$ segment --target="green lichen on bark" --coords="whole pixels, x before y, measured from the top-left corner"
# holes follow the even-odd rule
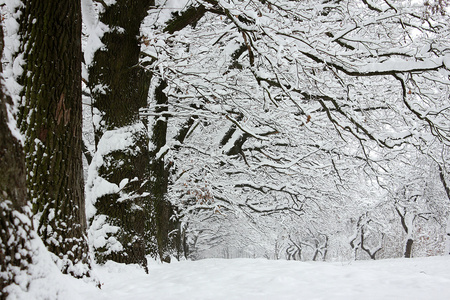
[[[89,275],[88,250],[85,234],[86,226],[84,206],[84,187],[81,152],[82,143],[81,134],[81,6],[79,1],[64,1],[52,0],[44,1],[30,0],[25,2],[19,22],[23,57],[26,62],[23,66],[23,74],[19,81],[23,88],[19,125],[26,138],[24,147],[26,155],[27,179],[29,198],[33,204],[33,212],[39,220],[37,231],[54,257],[63,272],[79,277]]]

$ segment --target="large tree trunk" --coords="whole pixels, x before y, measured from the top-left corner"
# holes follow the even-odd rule
[[[92,218],[91,235],[95,237],[106,231],[107,235],[99,239],[96,248],[96,257],[99,262],[111,259],[121,262],[145,264],[145,253],[165,259],[175,252],[182,252],[179,224],[174,218],[174,209],[166,197],[169,183],[169,169],[165,166],[164,155],[156,156],[166,143],[167,127],[167,120],[157,120],[151,130],[150,139],[143,123],[139,118],[139,109],[147,106],[147,98],[152,73],[146,70],[139,64],[140,48],[140,26],[151,6],[155,5],[154,0],[118,0],[113,4],[105,6],[99,17],[100,21],[111,29],[102,36],[103,47],[94,54],[93,62],[89,69],[89,82],[96,119],[101,121],[95,123],[95,136],[97,151],[90,169],[94,174],[88,186],[92,195],[96,195],[92,201],[95,207],[96,213]],[[191,9],[171,21],[165,31],[173,33],[198,20],[206,12],[203,6],[197,9]],[[155,91],[155,101],[157,105],[157,112],[164,110],[168,100],[163,91],[167,84],[163,80]],[[106,192],[100,192],[102,179],[115,187]],[[104,145],[118,140],[124,146],[105,149]],[[134,144],[128,144],[125,140],[132,140]],[[148,146],[150,141],[153,145],[152,150]]]
[[[109,26],[110,30],[103,35],[102,42],[105,46],[95,52],[93,62],[89,69],[89,81],[94,109],[101,119],[94,129],[97,150],[90,168],[92,180],[88,184],[96,212],[91,217],[91,233],[97,240],[94,244],[97,262],[103,262],[109,259],[126,263],[138,263],[146,267],[145,230],[148,226],[150,201],[149,190],[150,160],[148,146],[149,140],[147,127],[139,119],[139,109],[147,106],[147,98],[151,74],[139,65],[140,45],[139,40],[140,26],[154,0],[141,0],[135,1],[119,0],[105,7],[99,18],[101,22]],[[113,188],[104,193],[100,183],[105,181]],[[107,236],[98,237],[105,231]]]
[[[23,74],[19,81],[23,86],[23,90],[19,125],[26,137],[25,146],[28,190],[34,213],[39,222],[37,230],[62,271],[78,277],[89,275],[88,248],[85,234],[86,226],[82,161],[82,151],[81,64],[81,9],[80,0],[69,0],[65,1],[55,0],[29,0],[25,2],[19,22],[23,57],[25,61],[23,68]]]
[[[27,201],[25,167],[25,157],[22,146],[18,140],[14,137],[8,125],[8,117],[6,103],[11,101],[4,94],[3,87],[0,82],[0,190],[0,237],[1,241],[0,246],[0,299],[5,299],[9,296],[5,288],[14,282],[15,276],[20,272],[27,272],[29,266],[32,260],[32,250],[29,243],[32,238],[31,233],[31,221],[29,211],[27,211]],[[0,27],[0,39],[1,47],[0,56],[3,52],[3,31]]]

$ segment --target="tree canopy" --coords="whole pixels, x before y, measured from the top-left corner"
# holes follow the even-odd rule
[[[170,263],[170,259],[245,256],[303,260],[364,259],[443,254],[449,213],[450,73],[449,5],[446,0],[329,0],[313,1],[223,0],[113,1],[77,0],[50,5],[31,0],[3,6],[6,33],[4,63],[5,92],[12,100],[1,100],[2,124],[16,119],[24,140],[24,151],[9,134],[0,150],[11,160],[19,162],[26,172],[27,200],[19,197],[16,207],[2,198],[4,211],[31,211],[37,228],[26,227],[32,239],[37,231],[61,271],[81,277],[90,275],[89,245],[98,264],[111,260],[126,263],[137,263],[146,268],[148,256]],[[11,226],[2,218],[2,232]],[[27,161],[20,162],[22,153]]]

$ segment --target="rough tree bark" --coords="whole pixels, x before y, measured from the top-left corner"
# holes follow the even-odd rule
[[[18,56],[24,58],[23,72],[19,82],[23,87],[21,108],[18,123],[26,138],[24,147],[26,155],[27,181],[29,197],[33,204],[33,213],[39,222],[37,230],[61,270],[77,277],[89,275],[88,248],[85,235],[86,227],[84,188],[82,164],[82,152],[81,67],[81,9],[80,0],[61,1],[57,0],[29,0],[24,2],[19,22],[22,48]]]
[[[14,282],[16,273],[23,271],[27,272],[29,266],[32,260],[32,252],[30,248],[29,242],[32,238],[31,233],[31,221],[27,203],[25,164],[25,157],[21,143],[14,137],[8,125],[8,117],[6,103],[10,103],[10,99],[5,96],[2,86],[0,82],[0,188],[0,237],[1,241],[0,246],[0,299],[5,299],[9,296],[5,288]],[[0,27],[0,56],[3,52],[3,31]]]
[[[112,238],[120,243],[121,247],[114,249],[103,243],[96,250],[96,257],[99,262],[111,259],[121,262],[146,264],[144,255],[148,254],[166,261],[175,251],[178,256],[182,250],[179,223],[174,219],[175,213],[174,208],[166,198],[169,182],[169,166],[165,166],[164,155],[157,155],[166,143],[167,127],[167,120],[158,119],[148,134],[143,123],[139,118],[139,109],[147,107],[147,98],[152,73],[139,64],[140,48],[140,26],[151,6],[155,6],[154,0],[141,0],[135,1],[120,0],[104,7],[98,19],[109,27],[109,31],[105,33],[101,40],[104,46],[95,53],[93,62],[89,69],[89,83],[94,107],[101,120],[95,129],[95,137],[98,155],[102,155],[102,165],[97,168],[99,177],[118,186],[125,180],[131,180],[121,190],[102,195],[93,201],[97,211],[93,219],[94,227],[99,228],[107,224],[119,229],[108,233],[107,239]],[[101,154],[102,141],[121,128],[133,132],[134,145]],[[196,21],[204,15],[206,9],[202,6],[189,9],[180,15],[176,15],[167,25],[166,32],[173,33]],[[168,100],[164,92],[166,84],[163,79],[155,91],[155,100],[158,112]],[[106,221],[97,222],[101,216],[105,216]],[[148,146],[150,141],[153,145],[151,150]],[[136,130],[136,126],[140,126],[141,130]]]
[[[166,197],[169,184],[169,179],[170,165],[166,166],[164,159],[164,153],[159,153],[166,144],[167,134],[167,118],[158,117],[151,131],[151,141],[153,145],[153,149],[150,153],[151,159],[151,174],[153,179],[150,184],[151,188],[152,210],[154,214],[151,222],[153,230],[153,234],[156,238],[158,255],[162,261],[170,262],[170,255],[174,254],[179,258],[182,252],[181,231],[179,227],[179,223],[176,219],[174,208]],[[168,100],[167,95],[163,92],[167,85],[166,81],[161,81],[155,91],[155,98],[156,106],[155,113],[160,114],[167,110]]]
[[[140,0],[136,1],[118,0],[113,4],[105,6],[98,18],[111,29],[102,36],[102,42],[105,46],[95,52],[92,64],[89,68],[89,83],[94,107],[101,118],[101,122],[94,127],[97,152],[94,157],[94,164],[101,155],[100,163],[97,167],[98,176],[110,183],[120,186],[124,182],[128,182],[118,191],[111,191],[92,200],[97,211],[92,221],[97,223],[97,227],[109,224],[118,230],[109,232],[107,238],[119,242],[121,247],[111,247],[101,244],[96,249],[96,260],[101,263],[109,259],[119,262],[140,264],[145,267],[147,263],[145,258],[146,250],[145,232],[148,227],[150,201],[149,190],[150,159],[148,147],[149,139],[146,127],[139,118],[139,109],[146,106],[151,74],[139,65],[140,47],[140,26],[150,6],[155,4],[153,0]],[[109,143],[107,139],[120,139],[118,132],[130,132],[133,145],[116,148],[112,151],[105,151],[100,147]],[[101,215],[106,219],[98,225],[98,219]]]

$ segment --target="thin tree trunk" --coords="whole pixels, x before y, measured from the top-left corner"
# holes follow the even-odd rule
[[[166,198],[169,184],[169,173],[170,165],[166,166],[164,159],[164,153],[160,153],[161,149],[166,145],[167,129],[167,119],[158,118],[153,126],[151,139],[154,149],[150,154],[151,158],[151,174],[154,179],[151,183],[151,193],[154,216],[152,221],[158,249],[158,255],[162,261],[170,262],[170,256],[175,254],[178,258],[183,251],[181,244],[181,230],[179,222],[176,220],[174,208],[168,199]],[[168,98],[164,91],[168,84],[163,80],[155,90],[155,94],[156,108],[155,113],[162,113],[167,110]]]
[[[448,200],[450,200],[450,188],[447,183],[445,176],[444,170],[441,165],[438,165],[439,170],[439,174],[441,182],[446,193]],[[450,256],[450,215],[447,220],[447,224],[446,241],[446,251]]]
[[[406,243],[404,257],[407,258],[411,258],[412,256],[412,248],[414,240],[412,239],[407,239],[407,242]]]
[[[400,217],[402,226],[406,234],[407,238],[406,245],[405,243],[405,248],[404,257],[407,258],[411,258],[412,256],[412,248],[414,240],[411,237],[411,231],[412,229],[408,227],[406,220],[406,212],[405,212],[402,214],[398,208],[399,207],[395,207],[395,208],[397,212]]]

